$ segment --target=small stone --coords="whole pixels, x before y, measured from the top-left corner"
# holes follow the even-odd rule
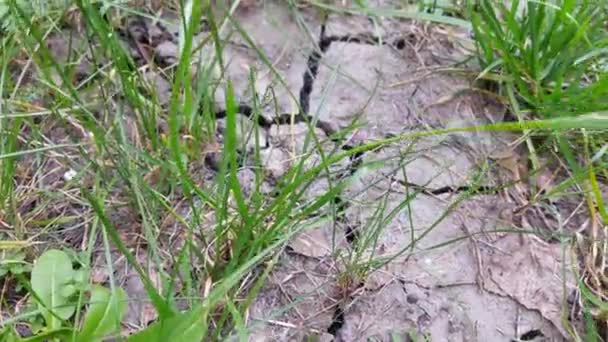
[[[416,295],[412,294],[408,294],[406,298],[407,302],[411,304],[413,304],[417,303],[419,299]]]
[[[78,173],[74,170],[70,169],[64,173],[63,178],[65,181],[69,181],[73,179],[76,175]]]

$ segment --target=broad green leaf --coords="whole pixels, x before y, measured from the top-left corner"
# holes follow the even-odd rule
[[[166,341],[179,342],[195,342],[202,341],[207,329],[202,319],[202,308],[198,307],[189,311],[178,314],[172,317],[167,320],[158,322],[153,324],[144,330],[128,338],[126,342],[162,342]]]
[[[72,316],[75,310],[75,304],[71,301],[69,297],[63,295],[67,287],[72,286],[74,272],[71,261],[67,254],[58,250],[49,250],[42,254],[39,259],[35,262],[31,275],[31,286],[37,297],[38,305],[40,310],[43,314],[48,329],[53,330],[58,330],[61,326],[61,319],[66,320]]]
[[[85,317],[82,329],[78,335],[77,340],[79,342],[99,341],[104,337],[112,333],[119,331],[121,321],[127,309],[127,297],[123,289],[119,288],[113,293],[108,289],[101,286],[97,285],[92,288],[91,294],[90,305]]]
[[[3,341],[10,342],[14,342],[18,341],[18,335],[14,330],[12,326],[8,325],[9,326],[5,326],[1,331],[0,329],[0,340]]]
[[[69,284],[67,285],[61,289],[61,295],[64,297],[68,298],[75,294],[76,292],[76,287],[74,286],[75,285]]]

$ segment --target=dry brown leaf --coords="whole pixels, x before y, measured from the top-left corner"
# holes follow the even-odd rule
[[[541,170],[537,171],[534,175],[530,180],[530,181],[539,191],[542,190],[549,192],[555,185],[554,181],[557,174],[554,170],[552,170],[547,166],[548,162],[545,160],[541,160]]]
[[[511,179],[517,181],[521,180],[522,175],[525,175],[526,171],[525,165],[520,161],[522,160],[521,156],[517,153],[513,147],[507,145],[507,147],[495,150],[488,156],[492,159],[495,160],[498,165],[504,169],[510,172],[512,177]]]
[[[144,176],[144,181],[148,184],[152,186],[156,185],[159,181],[161,176],[161,170],[160,166],[156,166],[151,170]]]
[[[106,267],[94,267],[92,270],[91,275],[91,279],[92,283],[97,284],[103,284],[107,281],[109,276],[108,271]]]
[[[290,246],[296,253],[307,256],[318,258],[328,256],[339,246],[345,244],[345,239],[344,234],[335,234],[335,241],[331,241],[334,239],[332,232],[333,228],[331,224],[319,228],[307,230],[297,236],[290,242]]]
[[[523,235],[510,234],[493,244],[496,248],[491,250],[485,249],[482,254],[488,280],[485,287],[488,291],[502,296],[506,296],[516,301],[527,309],[538,311],[543,317],[549,321],[566,337],[569,337],[562,324],[562,304],[564,300],[563,295],[564,281],[567,289],[572,287],[572,277],[568,276],[564,280],[561,273],[565,266],[562,257],[562,246],[548,244],[536,238]]]
[[[497,160],[497,164],[501,166],[503,168],[511,172],[512,176],[513,176],[513,180],[517,180],[521,179],[521,177],[519,165],[519,159],[516,155],[511,155],[511,156]]]
[[[132,273],[127,278],[125,286],[125,290],[129,299],[129,303],[127,313],[124,322],[129,325],[138,327],[142,327],[153,321],[157,318],[157,313],[155,307],[149,302],[149,298],[142,281],[136,273]]]

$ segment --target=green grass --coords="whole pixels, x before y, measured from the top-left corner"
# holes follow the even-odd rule
[[[331,176],[332,169],[351,156],[405,141],[469,131],[543,132],[548,135],[582,131],[585,153],[576,154],[568,141],[557,141],[574,174],[567,181],[583,185],[591,207],[607,217],[596,178],[606,178],[605,158],[591,159],[604,143],[595,132],[608,129],[607,102],[608,85],[603,68],[607,40],[601,22],[606,9],[585,1],[579,6],[569,2],[550,4],[529,2],[530,16],[517,16],[517,9],[486,1],[463,9],[465,18],[453,18],[421,5],[424,12],[400,9],[376,9],[361,1],[348,10],[318,1],[309,1],[312,6],[335,13],[414,19],[474,28],[483,78],[499,79],[499,95],[507,97],[520,120],[477,127],[428,130],[366,143],[348,151],[324,148],[327,142],[310,130],[303,150],[269,197],[261,187],[264,175],[259,160],[259,145],[249,157],[255,165],[255,178],[251,193],[244,193],[238,177],[241,143],[236,100],[229,81],[225,88],[226,127],[217,176],[205,179],[197,167],[215,141],[214,96],[219,87],[212,79],[223,72],[227,62],[220,58],[224,43],[221,38],[232,19],[216,16],[206,0],[193,0],[182,14],[179,61],[169,72],[173,77],[169,106],[162,106],[105,18],[106,14],[115,20],[139,10],[124,11],[124,4],[107,1],[51,2],[47,8],[29,7],[24,1],[0,1],[0,17],[5,19],[0,36],[0,215],[3,259],[0,268],[5,285],[24,288],[19,294],[30,302],[29,309],[16,314],[8,301],[0,303],[0,310],[14,315],[2,322],[1,339],[16,342],[15,323],[26,323],[38,339],[77,341],[90,338],[91,331],[117,337],[121,329],[110,324],[96,330],[90,326],[99,305],[106,305],[120,317],[123,292],[114,278],[116,259],[124,259],[140,279],[159,319],[127,339],[135,341],[194,341],[209,337],[216,341],[234,334],[244,340],[248,332],[247,311],[263,287],[289,240],[319,223],[309,218],[336,220],[335,200],[354,179],[335,180],[325,192],[310,200],[304,193],[317,180]],[[416,240],[391,257],[377,257],[377,241],[385,226],[420,194],[414,191],[389,211],[386,197],[378,200],[367,228],[350,250],[336,251],[345,267],[337,277],[346,288],[361,281],[388,262],[413,251]],[[53,288],[62,293],[75,312],[68,315],[39,296],[40,282],[32,270],[43,251],[54,248],[70,250],[67,274],[77,265],[79,280],[64,278],[64,288]],[[45,45],[48,35],[62,33],[59,26],[72,12],[80,13],[83,31],[90,39],[79,41],[74,36],[74,54],[68,62],[55,59]],[[102,69],[83,85],[74,82],[74,62],[85,54]],[[202,43],[211,56],[206,63],[198,63],[196,34],[202,16],[207,16],[211,32]],[[106,261],[109,277],[104,291],[91,282],[97,255]],[[272,72],[278,74],[271,62],[236,21],[236,30]],[[76,172],[72,178],[46,186],[44,180],[54,168],[60,179],[68,169]],[[176,249],[166,243],[167,230],[178,225],[181,240]],[[66,239],[75,225],[84,239],[75,245]],[[422,239],[452,211],[450,207],[417,239]],[[122,210],[136,218],[126,222],[113,216]],[[34,198],[36,211],[21,207]],[[254,115],[261,115],[260,103],[253,102]],[[472,195],[465,193],[454,201],[454,206]],[[322,157],[312,167],[305,166],[318,155]],[[250,134],[257,138],[260,129],[255,127]],[[34,82],[25,81],[29,73],[34,74]],[[251,85],[255,84],[256,73],[250,73]],[[184,299],[188,309],[177,309]],[[600,305],[594,296],[589,305]],[[529,138],[531,149],[537,144]],[[290,1],[292,11],[299,9]],[[144,253],[137,244],[146,245]]]
[[[473,23],[480,61],[485,73],[496,73],[501,82],[501,87],[514,89],[518,102],[533,115],[547,118],[606,110],[608,104],[606,100],[608,92],[608,80],[606,76],[605,55],[608,44],[605,25],[605,3],[597,1],[554,1],[542,2],[517,0],[508,5],[491,1],[482,1],[476,6],[470,5],[470,15]]]

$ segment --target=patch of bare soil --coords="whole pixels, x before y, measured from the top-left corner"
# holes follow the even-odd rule
[[[373,338],[387,341],[396,336],[428,336],[435,341],[494,341],[533,340],[560,341],[568,338],[562,322],[562,308],[573,288],[568,259],[570,247],[545,241],[533,235],[513,232],[530,226],[525,198],[527,184],[521,182],[515,160],[521,150],[512,146],[517,137],[504,133],[472,132],[452,135],[411,139],[352,157],[337,167],[337,178],[352,180],[337,202],[337,220],[315,225],[294,238],[249,312],[248,323],[255,341],[298,340],[311,336],[323,341],[361,341]],[[223,57],[227,64],[226,76],[217,83],[232,79],[240,105],[241,120],[247,125],[255,125],[250,117],[253,95],[260,99],[264,115],[256,121],[260,128],[261,154],[267,177],[264,186],[270,197],[274,185],[304,150],[308,118],[314,118],[318,137],[327,137],[355,123],[360,126],[345,141],[327,141],[327,150],[338,144],[344,151],[364,142],[437,128],[460,127],[503,120],[504,107],[472,88],[470,80],[449,70],[464,54],[453,34],[467,35],[443,26],[377,18],[374,26],[368,18],[331,15],[326,22],[310,7],[302,7],[296,16],[283,1],[263,1],[238,11],[235,18],[273,65],[273,71],[238,33],[227,38]],[[168,68],[177,60],[176,26],[137,18],[122,33],[125,44],[140,66],[151,63]],[[56,184],[46,190],[60,192],[66,170],[54,168],[52,158],[45,162],[31,161],[21,183],[46,181]],[[114,267],[117,278],[123,282],[131,299],[143,295],[142,284],[120,259]],[[126,234],[141,235],[139,220],[117,203],[110,216]],[[150,68],[145,70],[153,94],[166,104],[170,87],[166,72]],[[150,308],[135,300],[129,309],[128,323],[134,330],[147,324],[155,318]],[[179,223],[166,221],[166,235],[158,241],[170,251],[181,245]],[[212,157],[194,163],[193,170],[203,183],[215,170]],[[371,260],[386,260],[378,270],[360,272],[350,278],[352,267],[364,265]],[[327,179],[319,179],[306,194],[309,199],[327,189]],[[80,81],[91,67],[90,60],[77,63],[75,81]],[[239,175],[246,193],[254,174],[245,166]],[[48,41],[57,56],[68,55],[57,36]],[[95,281],[106,282],[105,261],[100,254]],[[217,95],[220,139],[223,96],[220,90]],[[76,204],[60,209],[68,216],[80,215]],[[249,83],[251,70],[257,71],[254,87]],[[44,178],[31,170],[35,168],[47,169]],[[568,208],[563,217],[570,217],[575,208]],[[248,141],[243,152],[254,147]],[[544,229],[555,229],[549,221]],[[509,181],[516,186],[501,186]]]

